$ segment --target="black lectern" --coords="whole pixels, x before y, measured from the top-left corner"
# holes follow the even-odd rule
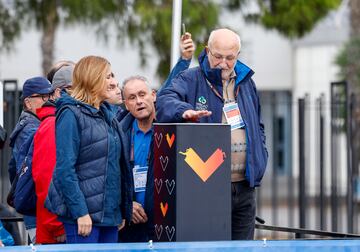
[[[231,162],[230,151],[230,126],[221,124],[170,124],[156,123],[154,127],[154,213],[155,241],[198,241],[231,240],[231,175],[230,166]]]

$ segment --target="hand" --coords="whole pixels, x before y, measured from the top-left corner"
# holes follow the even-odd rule
[[[125,224],[125,219],[123,219],[121,224],[118,225],[118,231],[119,231],[124,228]]]
[[[194,110],[187,110],[182,114],[183,119],[196,122],[201,118],[204,117],[209,116],[213,113],[211,111],[205,110],[196,111]]]
[[[0,239],[0,247],[4,247],[4,245]]]
[[[132,222],[136,224],[140,223],[144,223],[147,222],[148,219],[146,214],[142,206],[142,205],[135,201],[133,201],[133,207]]]
[[[55,240],[59,243],[64,243],[66,239],[66,234],[65,234],[55,237]]]
[[[188,32],[185,33],[185,34],[181,36],[180,43],[180,45],[181,55],[183,59],[187,60],[191,59],[193,55],[195,50],[195,46],[192,39],[191,38],[191,34]]]
[[[89,214],[86,215],[81,217],[80,216],[77,220],[78,228],[78,235],[84,236],[88,236],[91,232],[92,226],[92,221]]]

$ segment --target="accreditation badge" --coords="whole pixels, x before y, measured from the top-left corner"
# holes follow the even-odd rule
[[[147,176],[148,166],[146,166],[140,167],[139,165],[135,165],[133,169],[134,187],[135,192],[142,192],[146,190]]]
[[[223,111],[228,124],[231,125],[231,130],[242,128],[246,125],[245,124],[241,116],[239,108],[237,103],[233,102],[229,102],[231,103],[226,103],[223,108]]]

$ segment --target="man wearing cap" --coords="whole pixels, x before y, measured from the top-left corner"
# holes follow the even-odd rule
[[[49,244],[63,242],[65,241],[65,233],[63,225],[61,222],[57,220],[57,216],[49,212],[44,206],[45,201],[56,162],[55,120],[55,109],[56,111],[55,101],[62,95],[66,95],[64,91],[71,87],[72,81],[73,65],[69,66],[63,66],[57,71],[55,73],[52,80],[52,88],[55,92],[50,99],[41,107],[36,110],[36,114],[41,122],[39,127],[34,136],[34,147],[32,163],[32,174],[35,185],[37,199],[36,206],[36,215],[37,219],[36,232],[36,237],[37,243],[44,244]]]
[[[15,127],[10,136],[10,146],[12,149],[12,153],[8,168],[10,180],[11,183],[13,183],[16,173],[20,171],[23,161],[28,154],[33,137],[39,125],[40,121],[36,114],[36,109],[41,107],[49,98],[53,91],[50,82],[46,79],[42,77],[35,77],[25,81],[21,98],[23,102],[23,110]],[[31,242],[35,242],[35,233],[36,221],[34,217],[24,216],[24,220]]]

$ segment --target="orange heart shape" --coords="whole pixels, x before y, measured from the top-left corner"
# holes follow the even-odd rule
[[[178,152],[181,154],[186,156],[185,161],[193,170],[203,181],[204,182],[217,170],[224,161],[226,157],[224,152],[220,149],[216,149],[214,153],[204,162],[195,151],[194,149],[190,148],[185,151],[185,153],[181,152]]]
[[[165,217],[168,209],[168,203],[166,202],[164,206],[163,202],[160,202],[160,208],[163,215],[163,217]]]
[[[171,148],[175,140],[175,134],[172,134],[171,139],[168,133],[166,135],[166,139],[170,148]]]

